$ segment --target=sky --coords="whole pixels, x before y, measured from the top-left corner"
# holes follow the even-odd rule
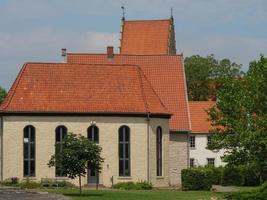
[[[121,6],[124,5],[126,14],[126,20],[151,19],[162,19],[169,18],[172,7],[175,22],[176,40],[176,46],[179,53],[183,52],[184,56],[198,55],[205,56],[212,54],[219,59],[228,58],[237,63],[243,65],[243,70],[247,70],[250,61],[259,59],[261,53],[267,55],[267,0],[145,0],[0,0],[0,85],[9,90],[24,62],[61,62],[61,48],[67,48],[67,52],[81,52],[102,53],[106,52],[106,46],[113,45],[117,51],[119,45],[121,21]]]

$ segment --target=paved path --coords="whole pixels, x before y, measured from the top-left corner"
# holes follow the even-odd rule
[[[49,194],[46,192],[35,192],[23,190],[16,189],[10,188],[1,188],[0,191],[0,200],[70,200],[70,198],[62,196],[63,195],[53,195]]]
[[[211,191],[218,192],[239,192],[240,190],[236,188],[227,186],[215,185],[213,185],[211,189]]]

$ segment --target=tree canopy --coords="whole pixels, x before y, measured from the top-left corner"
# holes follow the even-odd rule
[[[103,159],[100,154],[101,152],[101,147],[98,145],[91,142],[85,137],[81,135],[77,135],[69,133],[64,139],[60,147],[56,145],[56,148],[60,148],[61,150],[60,152],[52,156],[48,164],[49,167],[55,166],[61,168],[66,176],[72,179],[79,178],[80,193],[81,195],[81,177],[86,175],[88,167],[89,165],[91,169],[94,169],[98,173],[101,171]]]
[[[261,182],[266,179],[265,175],[267,171],[267,58],[261,55],[260,60],[251,62],[249,69],[246,75],[239,79],[226,79],[217,94],[217,103],[213,108],[209,110],[209,117],[214,127],[212,131],[215,133],[212,142],[209,146],[210,149],[219,149],[223,148],[227,150],[223,158],[229,165],[250,165],[259,171],[259,177]]]
[[[0,86],[0,104],[2,102],[7,94],[5,89],[4,88]]]
[[[189,100],[197,101],[206,100],[214,100],[216,97],[216,92],[222,83],[222,79],[229,78],[235,78],[240,77],[244,74],[241,70],[241,65],[235,63],[227,59],[218,60],[214,58],[214,55],[210,55],[206,57],[202,57],[198,55],[193,55],[193,56],[185,58],[185,69],[187,85],[187,88]]]

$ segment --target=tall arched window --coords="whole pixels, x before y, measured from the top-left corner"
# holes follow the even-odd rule
[[[23,131],[24,133],[23,139],[24,147],[24,176],[27,177],[31,177],[35,176],[35,129],[34,127],[29,125],[30,126],[26,126]]]
[[[130,128],[127,126],[121,126],[119,129],[119,176],[130,176],[131,172],[130,174]]]
[[[58,126],[55,131],[55,136],[56,142],[55,140],[56,145],[55,152],[57,154],[61,153],[62,149],[62,144],[63,140],[67,134],[67,128],[64,126]],[[57,177],[61,177],[66,175],[65,174],[63,170],[60,166],[56,166],[56,170],[55,172]]]
[[[161,127],[157,127],[156,134],[156,153],[157,169],[157,176],[162,176],[162,129]]]
[[[97,126],[90,126],[87,131],[87,134],[89,141],[96,143],[99,143],[99,130]]]

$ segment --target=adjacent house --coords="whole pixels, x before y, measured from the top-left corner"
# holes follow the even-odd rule
[[[199,166],[203,166],[207,165],[219,167],[225,164],[221,159],[224,153],[224,150],[214,151],[207,149],[208,142],[211,142],[211,133],[208,131],[212,128],[210,120],[208,122],[208,117],[207,110],[213,106],[214,106],[215,102],[211,101],[189,101],[190,114],[191,124],[192,130],[190,134],[189,143],[189,148],[190,154],[189,163],[190,167]]]
[[[104,160],[102,173],[98,174],[89,166],[87,176],[82,180],[82,184],[93,184],[97,182],[108,187],[115,183],[127,181],[148,181],[157,187],[177,186],[181,184],[181,170],[188,167],[189,154],[188,143],[189,134],[191,130],[190,117],[186,91],[186,85],[182,54],[176,54],[174,27],[173,18],[163,20],[156,20],[122,21],[120,54],[114,54],[112,47],[108,47],[106,53],[102,54],[80,53],[67,53],[65,63],[25,63],[0,108],[0,122],[1,155],[0,176],[1,180],[15,176],[21,179],[29,178],[35,180],[46,178],[67,179],[59,169],[47,167],[47,162],[55,151],[55,144],[60,144],[65,135],[69,132],[81,134],[102,147],[102,154]]]

